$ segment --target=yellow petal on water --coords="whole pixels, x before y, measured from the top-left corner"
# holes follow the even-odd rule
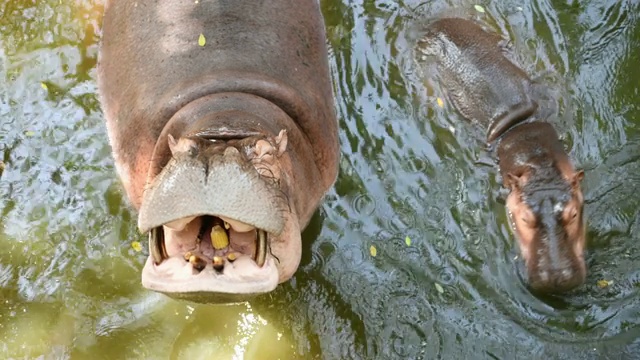
[[[198,42],[199,46],[204,47],[206,43],[206,39],[204,35],[202,34],[201,33],[198,39]]]
[[[476,11],[480,12],[481,13],[485,13],[485,9],[480,5],[475,5],[474,7]]]
[[[35,132],[28,130],[24,132],[24,135],[27,137],[31,137],[35,135]]]
[[[409,236],[406,236],[405,238],[405,242],[407,246],[411,246],[411,240]]]
[[[444,103],[442,99],[438,97],[436,99],[437,105],[441,108],[445,107],[444,106]]]
[[[435,282],[435,287],[438,292],[442,294],[443,292],[444,294],[444,290],[443,288],[440,284],[436,283]]]
[[[605,288],[609,286],[613,285],[613,281],[609,280],[602,279],[597,281],[597,286],[601,288]]]
[[[372,257],[375,257],[377,254],[377,250],[375,246],[373,245],[371,245],[370,248],[370,253]]]
[[[46,83],[42,82],[40,84],[42,89],[46,91],[48,91],[48,85],[47,87]]]
[[[132,248],[137,252],[140,252],[142,250],[142,246],[140,242],[136,241],[133,241],[131,244]]]

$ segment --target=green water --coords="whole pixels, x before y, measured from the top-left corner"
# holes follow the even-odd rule
[[[0,6],[0,159],[5,164],[0,179],[0,358],[24,359],[310,359],[456,359],[640,359],[640,196],[637,191],[640,183],[640,4],[636,1],[510,1],[482,2],[486,13],[477,12],[470,1],[323,1],[340,129],[342,156],[339,179],[304,234],[303,261],[294,278],[270,295],[245,305],[209,306],[176,301],[142,289],[139,275],[148,250],[135,251],[133,242],[144,242],[116,177],[96,93],[95,68],[102,3],[89,0],[1,1]],[[512,37],[516,57],[530,74],[544,77],[562,100],[557,127],[578,166],[586,171],[584,186],[588,224],[587,285],[563,297],[536,298],[527,291],[518,275],[519,259],[507,225],[495,168],[486,164],[477,131],[446,105],[438,107],[439,88],[426,86],[411,59],[411,28],[424,19],[453,6],[468,12]],[[598,280],[612,281],[608,287],[598,287]]]

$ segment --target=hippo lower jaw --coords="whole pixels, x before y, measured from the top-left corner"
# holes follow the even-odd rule
[[[301,256],[301,240],[299,230],[289,231],[298,228],[292,216],[285,221],[285,228],[280,236],[257,229],[252,226],[223,217],[215,217],[207,215],[194,218],[179,231],[171,228],[174,224],[170,223],[150,231],[149,244],[150,253],[142,272],[142,283],[144,287],[173,297],[208,303],[229,303],[245,301],[256,295],[267,293],[275,289],[279,283],[288,279],[296,269]],[[228,244],[216,247],[211,235],[212,220],[224,222],[228,236]]]
[[[270,240],[276,236],[232,220],[226,221],[216,217],[204,216],[194,218],[179,231],[171,228],[175,224],[169,224],[151,231],[149,237],[149,248],[151,253],[143,269],[142,276],[142,283],[147,289],[164,293],[170,296],[198,301],[199,296],[205,302],[228,302],[244,301],[251,296],[272,291],[279,284],[279,273],[275,257],[270,254]],[[217,244],[218,250],[211,238],[212,219],[223,221],[228,229],[228,244]],[[277,253],[287,252],[282,248],[283,242],[274,242]],[[292,243],[290,238],[287,243]]]

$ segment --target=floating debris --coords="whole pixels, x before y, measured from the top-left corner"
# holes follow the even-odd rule
[[[443,292],[444,294],[444,290],[443,288],[439,283],[436,283],[434,284],[437,291],[442,294]]]
[[[131,247],[137,252],[138,252],[142,251],[142,247],[141,243],[137,241],[133,241],[131,244]]]
[[[405,242],[407,246],[411,246],[411,240],[409,236],[406,236],[405,238]]]
[[[206,39],[204,35],[202,34],[200,34],[198,40],[198,42],[199,46],[204,47],[206,43]]]
[[[614,281],[610,280],[601,279],[603,280],[597,280],[597,286],[601,288],[605,288],[609,286],[613,285]]]
[[[376,257],[377,253],[377,250],[375,246],[373,245],[371,245],[370,248],[370,253],[372,257]]]
[[[45,84],[47,83],[41,82],[40,85],[43,90],[48,91],[48,86]]]
[[[439,97],[436,98],[437,105],[441,108],[443,108],[444,107],[444,103],[442,99]]]
[[[475,5],[474,7],[476,11],[480,12],[481,13],[485,13],[485,9],[480,5]]]

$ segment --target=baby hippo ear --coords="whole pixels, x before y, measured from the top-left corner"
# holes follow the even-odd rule
[[[571,186],[575,188],[576,187],[580,184],[584,177],[584,171],[582,170],[576,171],[573,175],[571,182]]]
[[[521,191],[524,186],[526,181],[525,176],[524,174],[518,175],[515,174],[510,172],[506,174],[506,178],[503,180],[504,184],[505,187],[510,189],[512,191]]]

